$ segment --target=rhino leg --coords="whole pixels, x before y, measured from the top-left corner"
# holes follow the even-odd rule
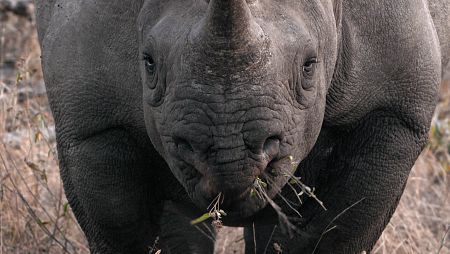
[[[96,135],[81,140],[73,139],[58,139],[58,147],[60,162],[61,174],[66,194],[70,204],[88,240],[92,253],[147,253],[157,236],[158,232],[158,214],[162,207],[155,194],[151,197],[151,184],[148,174],[148,161],[143,158],[144,151],[140,150],[132,137],[125,131],[119,128],[113,128]]]
[[[201,223],[195,226],[190,225],[191,218],[179,212],[176,208],[172,201],[166,201],[164,205],[163,213],[160,220],[161,234],[160,232],[161,239],[164,243],[165,247],[162,251],[162,253],[180,254],[187,253],[195,253],[204,254],[213,253],[214,249],[214,241],[216,234],[210,223]]]

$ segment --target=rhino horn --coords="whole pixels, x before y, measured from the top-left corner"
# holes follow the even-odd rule
[[[203,25],[204,30],[210,39],[216,39],[222,41],[225,39],[233,45],[252,42],[259,41],[265,36],[260,26],[256,23],[246,0],[210,0],[209,3],[205,19]]]

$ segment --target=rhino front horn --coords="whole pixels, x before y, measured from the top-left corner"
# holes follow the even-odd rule
[[[239,45],[247,45],[263,41],[264,37],[264,33],[260,26],[256,23],[246,0],[210,0],[205,18],[197,31],[199,36],[203,39],[207,36],[207,41],[216,45],[216,43],[233,48],[239,47]]]

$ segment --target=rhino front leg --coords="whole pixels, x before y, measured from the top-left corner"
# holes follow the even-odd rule
[[[267,239],[261,239],[260,245],[269,246],[267,253],[277,253],[273,247],[275,243],[282,248],[283,253],[359,253],[371,250],[394,212],[405,186],[410,170],[426,141],[428,126],[409,125],[404,119],[400,119],[390,111],[377,111],[364,118],[357,127],[345,133],[341,132],[335,136],[338,141],[328,162],[326,182],[321,182],[317,189],[317,194],[327,207],[327,211],[322,210],[314,201],[308,201],[302,209],[305,213],[314,214],[309,223],[302,227],[302,237],[298,236],[291,240],[277,229],[269,244]],[[261,230],[268,231],[261,226]]]
[[[167,248],[161,252],[164,253],[179,254],[190,253],[206,254],[214,252],[214,243],[216,236],[216,232],[210,223],[202,223],[195,225],[190,225],[191,218],[179,211],[173,201],[165,201],[164,206],[163,213],[160,220],[161,233],[160,235]]]
[[[162,207],[157,201],[157,196],[154,192],[150,200],[151,182],[149,178],[149,165],[147,160],[143,158],[144,152],[140,150],[134,140],[126,131],[119,128],[113,128],[83,140],[70,142],[59,137],[58,148],[60,160],[61,174],[66,194],[70,204],[89,242],[91,253],[147,253],[157,237],[158,228],[157,223],[158,212]]]

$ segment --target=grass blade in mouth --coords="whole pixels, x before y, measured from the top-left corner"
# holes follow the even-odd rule
[[[213,200],[207,208],[210,210],[199,217],[192,220],[191,220],[190,224],[195,226],[196,224],[201,223],[209,219],[209,218],[213,219],[212,224],[216,230],[219,230],[222,226],[223,225],[221,219],[222,217],[227,215],[227,214],[224,210],[220,209],[220,204],[223,200],[223,198],[222,193],[219,193]]]
[[[208,219],[211,218],[209,211],[208,213],[205,213],[199,217],[195,219],[191,220],[190,224],[193,225],[203,222]]]

